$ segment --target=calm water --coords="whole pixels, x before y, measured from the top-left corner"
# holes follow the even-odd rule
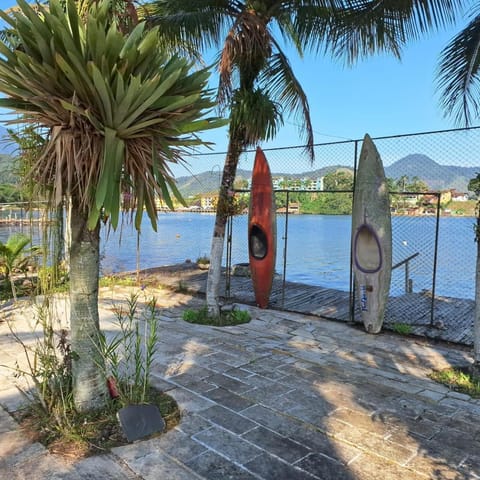
[[[351,216],[291,215],[288,219],[288,231],[285,216],[278,216],[277,235],[277,270],[281,275],[285,269],[286,279],[349,291]],[[194,261],[200,256],[209,255],[214,215],[190,213],[164,213],[159,216],[158,233],[153,232],[145,215],[140,238],[140,269],[183,262],[187,259]],[[439,220],[437,262],[435,294],[463,298],[474,298],[476,245],[473,239],[473,218],[446,218]],[[434,270],[436,223],[435,217],[393,217],[393,265],[414,254],[419,253],[409,264],[409,276],[413,282],[413,291],[432,290]],[[107,229],[102,230],[101,267],[104,274],[136,269],[137,259],[136,248],[138,235],[129,225],[107,235]],[[247,239],[247,216],[239,216],[234,219],[232,241],[232,263],[248,262]],[[402,294],[405,288],[405,267],[393,270],[391,294]],[[16,229],[9,227],[0,227],[0,240],[5,241]]]

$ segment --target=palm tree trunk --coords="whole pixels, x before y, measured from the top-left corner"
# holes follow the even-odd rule
[[[213,316],[219,316],[220,312],[219,300],[220,292],[221,267],[227,219],[229,214],[234,182],[239,158],[243,148],[242,136],[231,132],[228,149],[223,172],[216,212],[216,216],[212,240],[210,258],[210,265],[208,273],[206,291],[206,301],[209,314]]]
[[[103,372],[101,355],[97,345],[99,330],[98,297],[99,263],[99,224],[92,232],[86,228],[87,216],[78,205],[73,198],[70,219],[71,230],[70,263],[70,299],[71,309],[70,318],[72,341],[73,360],[72,367],[74,400],[76,408],[81,411],[90,410],[101,407],[105,403],[106,395],[106,384]]]

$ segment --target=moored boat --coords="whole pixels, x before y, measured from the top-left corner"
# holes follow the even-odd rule
[[[355,183],[352,219],[352,261],[355,278],[356,296],[359,300],[361,315],[366,331],[370,333],[377,333],[381,330],[390,289],[392,265],[392,234],[389,192],[382,162],[379,154],[369,135],[365,135],[360,156]]]
[[[248,227],[248,241],[250,269],[256,303],[261,309],[268,306],[274,275],[276,256],[276,224],[275,201],[270,169],[263,151],[258,147],[256,152],[254,166],[252,174]]]

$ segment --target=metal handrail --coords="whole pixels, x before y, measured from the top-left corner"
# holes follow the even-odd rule
[[[412,293],[413,289],[413,282],[409,277],[409,262],[420,254],[420,252],[417,252],[399,262],[393,266],[392,267],[392,271],[397,268],[403,265],[405,265],[405,293]]]

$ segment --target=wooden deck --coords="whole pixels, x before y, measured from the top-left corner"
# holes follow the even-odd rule
[[[474,300],[436,296],[433,305],[434,314],[432,319],[432,298],[428,291],[420,293],[411,293],[396,297],[390,297],[386,312],[384,327],[392,331],[397,324],[409,324],[413,334],[433,339],[473,346]],[[286,281],[284,291],[282,278],[277,276],[274,280],[269,308],[318,316],[332,320],[350,322],[350,293],[328,288]],[[140,275],[146,280],[150,277],[163,284],[176,287],[182,286],[200,294],[205,294],[207,272],[200,270],[193,264],[184,264],[168,267],[161,267],[144,270]],[[254,297],[250,278],[246,277],[230,276],[230,301],[254,305]],[[355,311],[354,323],[361,323],[359,311]],[[224,289],[223,296],[227,294]]]

